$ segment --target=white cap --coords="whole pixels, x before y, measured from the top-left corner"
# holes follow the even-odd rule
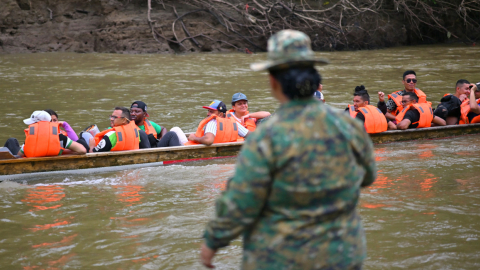
[[[49,122],[51,121],[51,117],[50,114],[45,111],[34,111],[31,116],[30,118],[26,119],[23,120],[25,124],[30,125],[40,121],[45,121]]]

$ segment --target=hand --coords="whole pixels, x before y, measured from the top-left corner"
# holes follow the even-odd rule
[[[196,141],[197,137],[194,133],[193,133],[189,135],[188,140],[191,141]]]
[[[248,114],[246,115],[242,117],[241,116],[241,120],[240,118],[242,124],[246,123],[245,122],[245,119],[248,118],[250,118],[250,115]]]
[[[89,141],[89,152],[93,152],[93,149],[96,147],[94,138],[91,138]]]
[[[61,127],[62,127],[65,121],[58,121],[58,125]]]
[[[478,90],[476,84],[470,84],[470,88],[471,86],[470,91],[472,92],[476,92],[474,91]]]
[[[385,101],[385,96],[384,92],[378,92],[379,100],[381,102],[385,102],[384,99]]]
[[[201,261],[204,266],[208,268],[214,268],[216,267],[212,264],[212,260],[215,255],[217,251],[215,250],[210,249],[205,243],[202,243],[201,247],[200,256]]]
[[[462,101],[463,102],[467,97],[467,95],[465,94],[461,94],[459,98],[461,102]]]

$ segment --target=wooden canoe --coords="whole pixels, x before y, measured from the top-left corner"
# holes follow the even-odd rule
[[[215,144],[210,146],[199,145],[175,147],[144,149],[129,151],[124,151],[100,153],[89,153],[85,155],[68,155],[52,157],[11,159],[0,160],[0,180],[11,179],[17,180],[28,176],[25,174],[53,174],[53,172],[63,172],[64,174],[79,173],[83,172],[88,174],[93,169],[97,168],[97,171],[102,172],[110,170],[119,170],[138,167],[143,167],[160,165],[179,160],[183,161],[232,156],[237,155],[243,143],[243,142]],[[415,129],[400,131],[389,131],[370,135],[375,144],[413,140],[428,139],[435,139],[480,133],[480,124],[473,124],[469,125],[461,125]]]

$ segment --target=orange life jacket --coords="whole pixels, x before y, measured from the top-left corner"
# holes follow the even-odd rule
[[[358,112],[356,111],[355,110],[354,106],[352,105],[348,105],[348,109],[349,113],[352,118],[355,118]]]
[[[148,119],[144,119],[144,125],[145,131],[147,135],[150,134],[152,134],[156,139],[157,137],[157,133],[155,129],[152,125]]]
[[[361,113],[364,115],[365,119],[364,125],[367,132],[368,133],[378,133],[382,132],[387,131],[388,127],[387,121],[386,118],[382,112],[376,107],[371,105],[367,105],[359,108],[359,112],[357,113]]]
[[[244,119],[244,123],[243,126],[249,130],[251,132],[255,131],[256,127],[256,124],[253,118],[246,118],[248,119]],[[241,124],[241,122],[231,113],[234,113],[234,110],[232,109],[228,111],[226,117],[231,119]],[[249,114],[248,110],[245,114]]]
[[[35,157],[56,156],[62,153],[63,149],[61,146],[59,137],[60,131],[58,123],[48,122],[44,121],[40,121],[29,126],[25,131],[26,138],[24,148],[23,150],[26,157]]]
[[[398,90],[400,91],[393,92],[392,94],[388,95],[388,98],[392,99],[395,103],[397,106],[396,110],[392,112],[391,113],[396,116],[397,116],[399,112],[403,110],[402,100],[402,96],[397,93],[404,91],[402,90]],[[419,89],[415,89],[414,91],[415,93],[418,97],[419,98],[418,103],[429,103],[431,107],[431,102],[427,102],[426,99],[426,94],[422,91]]]
[[[194,136],[200,137],[204,137],[205,132],[204,128],[209,121],[216,118],[217,124],[217,129],[214,141],[213,143],[221,143],[232,142],[243,141],[243,138],[238,135],[238,125],[237,121],[226,118],[217,117],[216,115],[212,115],[204,119],[200,123]],[[183,145],[195,145],[200,143],[189,141]]]
[[[110,151],[115,151],[134,150],[139,149],[139,143],[140,139],[139,134],[139,128],[136,126],[134,121],[130,121],[130,123],[126,125],[118,126],[111,128],[113,129],[108,129],[95,135],[94,140],[95,138],[95,145],[97,145],[103,138],[105,134],[111,131],[115,131],[117,138],[117,142],[115,146]]]
[[[420,118],[418,122],[412,123],[411,122],[412,125],[418,123],[417,129],[418,128],[431,127],[431,123],[434,117],[432,108],[431,108],[430,104],[426,103],[415,103],[417,104],[410,105],[404,108],[403,109],[396,117],[396,118],[397,123],[400,123],[403,119],[407,111],[413,107],[415,109],[420,113]]]
[[[461,107],[461,115],[459,120],[459,124],[465,124],[476,123],[480,123],[480,115],[473,118],[471,122],[470,121],[467,115],[469,114],[470,110],[470,103],[469,99],[466,99],[462,102]],[[480,99],[478,99],[476,100],[477,104],[480,104]]]

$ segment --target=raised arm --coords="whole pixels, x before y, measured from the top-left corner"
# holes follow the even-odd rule
[[[470,111],[477,114],[480,114],[480,107],[477,103],[475,97],[475,92],[477,89],[476,85],[475,84],[471,84],[473,85],[470,91]]]

